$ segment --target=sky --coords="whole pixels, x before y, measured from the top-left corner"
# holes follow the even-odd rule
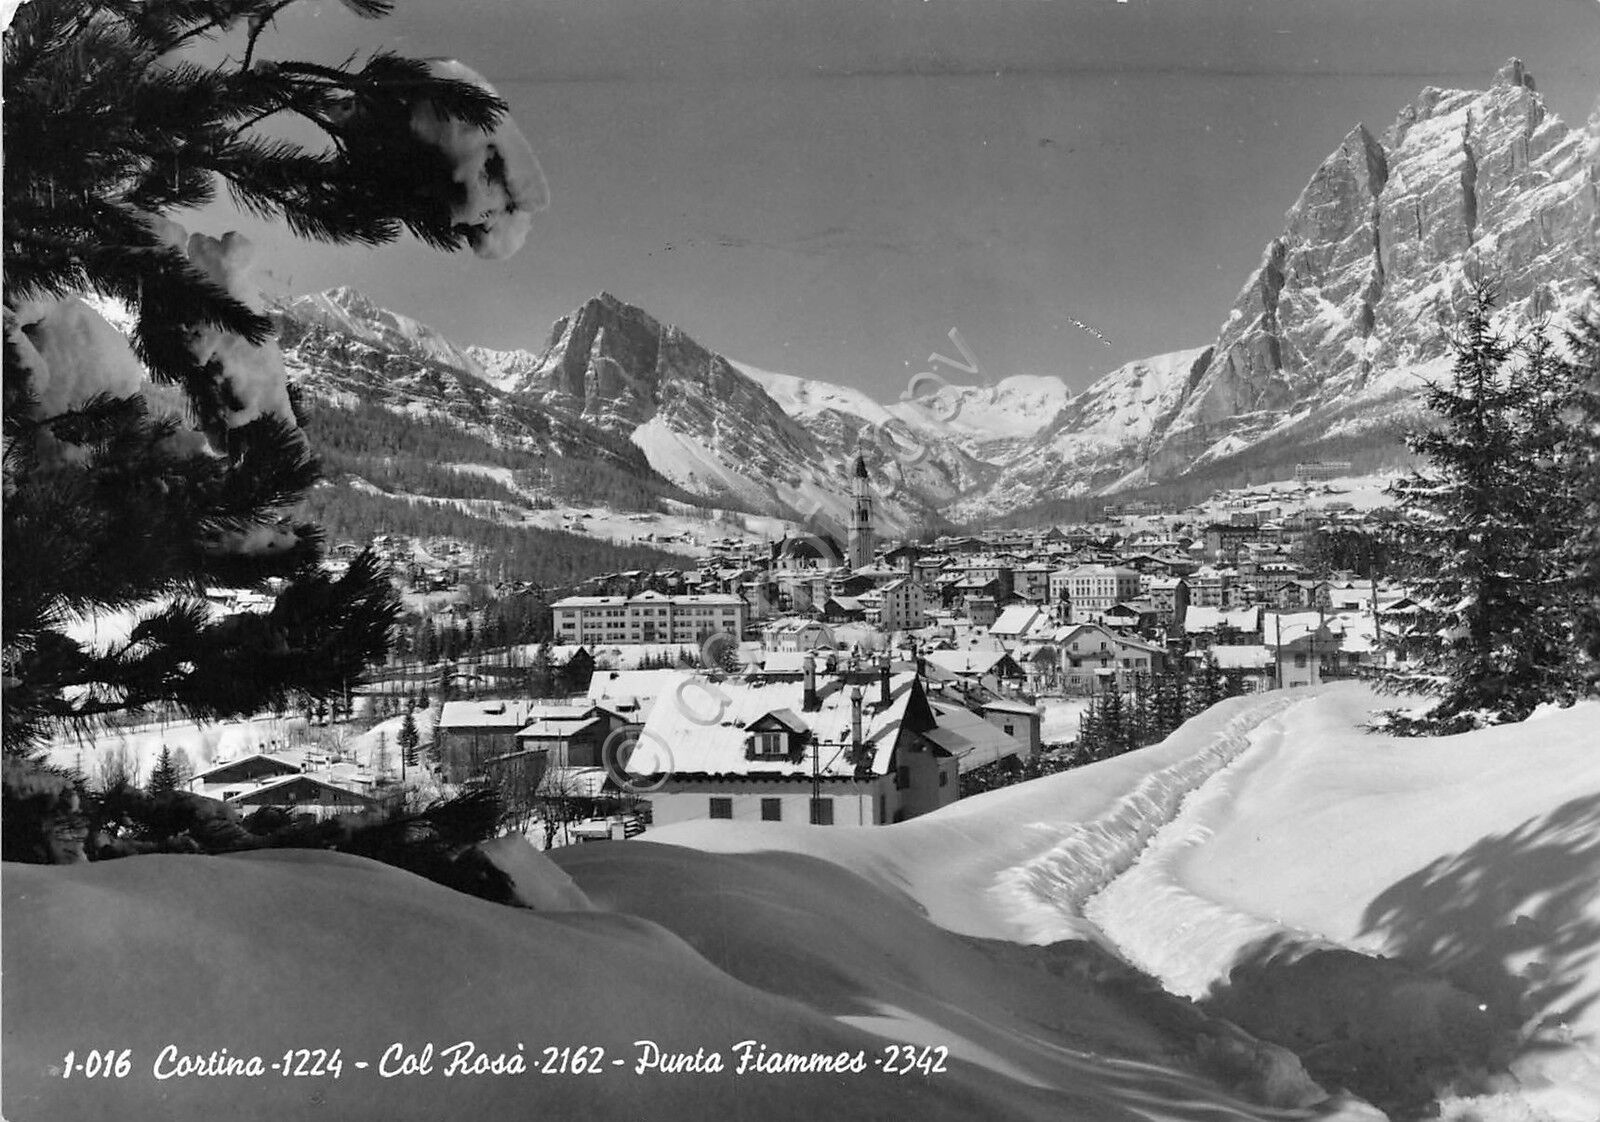
[[[304,0],[282,14],[262,54],[330,60],[383,47],[422,57],[456,57],[486,76],[506,99],[543,165],[553,198],[519,255],[502,263],[400,243],[374,250],[322,248],[219,211],[201,216],[208,233],[235,225],[257,238],[272,289],[291,294],[347,284],[463,343],[541,349],[555,319],[602,290],[635,304],[739,362],[860,387],[882,401],[896,398],[936,352],[961,360],[948,334],[956,330],[979,366],[975,377],[937,366],[951,381],[985,381],[1018,374],[1056,374],[1076,389],[1129,360],[1208,343],[1304,184],[1357,122],[1380,134],[1425,85],[1483,89],[1508,56],[1523,58],[1555,113],[1581,124],[1600,98],[1600,0],[448,0],[400,0],[387,20],[357,20],[336,0]]]

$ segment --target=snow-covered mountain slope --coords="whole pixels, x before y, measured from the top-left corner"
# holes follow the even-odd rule
[[[487,370],[464,348],[458,346],[435,329],[414,319],[378,306],[356,289],[345,286],[293,298],[281,305],[284,312],[305,324],[315,324],[386,352],[403,353],[454,368],[483,380],[489,380]]]
[[[1013,377],[988,387],[927,379],[926,396],[883,403],[851,387],[738,365],[641,309],[603,293],[558,320],[540,354],[459,347],[417,322],[385,312],[345,289],[289,305],[291,316],[340,339],[341,354],[366,352],[388,379],[376,393],[415,398],[502,427],[521,412],[541,418],[558,449],[610,441],[644,453],[636,459],[707,504],[731,504],[779,516],[845,523],[852,462],[864,450],[873,477],[880,527],[891,533],[944,515],[972,521],[1046,501],[1179,478],[1203,469],[1223,485],[1239,477],[1286,478],[1299,459],[1348,459],[1367,472],[1404,460],[1401,435],[1420,409],[1419,386],[1449,369],[1448,329],[1477,276],[1496,284],[1507,330],[1544,313],[1557,319],[1585,299],[1584,255],[1600,251],[1600,112],[1583,128],[1570,128],[1548,112],[1521,63],[1512,60],[1485,91],[1424,90],[1381,137],[1357,124],[1313,174],[1208,346],[1130,362],[1074,396],[1057,377]]]
[[[989,474],[988,468],[1005,462],[1054,417],[1073,395],[1062,380],[1043,375],[1015,375],[988,386],[965,386],[955,383],[919,385],[917,394],[907,393],[887,405],[852,387],[740,365],[791,417],[833,443],[865,426],[883,426],[879,442],[891,456],[915,448],[928,451],[958,490],[968,490]]]
[[[645,451],[653,469],[709,503],[733,500],[755,509],[804,520],[821,519],[837,531],[847,525],[851,469],[867,421],[818,401],[791,416],[757,379],[678,329],[604,292],[555,323],[548,345],[516,387],[516,397],[628,439]],[[902,477],[887,455],[869,456],[876,478],[878,525],[889,532],[898,532],[926,517],[931,505],[951,498],[961,487],[961,468],[931,463]],[[850,408],[862,401],[841,390],[830,399]],[[796,381],[780,385],[797,402],[804,391]]]
[[[1209,347],[1136,360],[1109,373],[1059,407],[1052,419],[1007,462],[996,483],[987,492],[958,504],[952,514],[957,517],[981,518],[986,509],[1018,509],[1047,496],[1080,494],[1111,481],[1104,477],[1107,466],[1138,460],[1159,419],[1179,401],[1188,379],[1210,357]]]
[[[916,429],[947,434],[973,455],[990,461],[1001,457],[1046,426],[1073,395],[1061,378],[1047,375],[1013,375],[987,385],[944,384],[931,393],[904,394],[888,407],[898,417]]]
[[[479,376],[497,388],[509,392],[526,379],[536,365],[539,356],[523,349],[498,350],[471,344],[462,348],[463,353],[476,364],[481,372]]]
[[[1521,62],[1512,59],[1483,91],[1425,89],[1380,138],[1358,124],[1323,162],[1286,215],[1284,231],[1269,243],[1200,362],[1177,386],[1169,385],[1154,418],[1143,399],[1113,404],[1122,394],[1093,386],[1084,397],[1109,403],[1062,419],[1004,465],[992,489],[963,501],[957,513],[1168,479],[1211,465],[1286,471],[1297,458],[1369,459],[1369,469],[1400,456],[1400,431],[1419,412],[1421,383],[1448,370],[1448,331],[1478,276],[1496,285],[1507,330],[1547,315],[1558,321],[1587,301],[1585,261],[1600,251],[1600,107],[1585,127],[1571,128],[1548,110]]]
[[[1572,129],[1547,110],[1523,64],[1512,59],[1486,91],[1425,89],[1379,140],[1359,125],[1324,162],[1286,216],[1285,232],[1271,243],[1219,334],[1212,361],[1166,422],[1151,452],[1156,475],[1183,469],[1227,436],[1251,442],[1300,414],[1360,402],[1373,411],[1414,398],[1418,371],[1430,372],[1446,350],[1446,333],[1475,277],[1485,277],[1499,288],[1502,308],[1523,321],[1573,302],[1583,287],[1581,255],[1600,246],[1600,218],[1595,185],[1600,175],[1600,127]]]
[[[273,310],[290,382],[313,408],[313,425],[333,462],[382,453],[394,458],[399,476],[410,466],[429,473],[455,460],[474,461],[485,444],[504,450],[519,474],[509,496],[540,502],[647,504],[652,497],[689,498],[651,470],[646,458],[628,442],[568,414],[492,386],[481,377],[481,367],[461,348],[428,326],[377,307],[360,294],[344,289],[291,300]],[[400,432],[396,414],[413,427]],[[423,435],[429,450],[417,447]]]

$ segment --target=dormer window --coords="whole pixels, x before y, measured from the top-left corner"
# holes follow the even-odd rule
[[[757,732],[750,735],[750,745],[751,753],[754,758],[767,758],[786,757],[789,753],[788,734],[781,732]]]

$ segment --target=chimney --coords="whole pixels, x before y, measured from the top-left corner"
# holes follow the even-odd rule
[[[885,651],[880,664],[880,705],[887,710],[891,703],[891,663],[889,654]]]
[[[803,670],[803,692],[802,707],[803,711],[810,712],[816,711],[820,706],[820,702],[817,691],[815,655],[808,650],[804,655],[802,662]]]
[[[862,744],[862,708],[863,692],[860,686],[854,686],[851,690],[851,746],[853,751],[860,751]]]

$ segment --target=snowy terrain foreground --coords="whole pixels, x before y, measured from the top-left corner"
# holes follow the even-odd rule
[[[1397,959],[1423,978],[1449,979],[1459,994],[1412,988],[1343,1014],[1390,1021],[1397,1038],[1437,1035],[1478,1014],[1515,1030],[1518,1046],[1508,1076],[1443,1103],[1443,1117],[1480,1122],[1594,1122],[1600,1115],[1600,795],[1600,703],[1542,712],[1520,724],[1434,740],[1400,740],[1364,732],[1373,710],[1393,703],[1348,683],[1323,690],[1234,699],[1199,717],[1162,744],[1114,760],[968,800],[912,822],[847,838],[839,831],[795,830],[781,841],[908,892],[936,923],[956,931],[1029,943],[1083,937],[1104,942],[1176,994],[1204,998],[1239,965],[1296,959],[1309,950],[1341,947]],[[714,830],[699,824],[655,832],[652,839],[723,850],[765,848],[767,831]],[[1290,994],[1309,1008],[1327,994]],[[1462,1011],[1446,1005],[1452,995],[1476,1002]]]
[[[976,798],[894,828],[820,828],[707,823],[654,832],[666,844],[603,843],[560,852],[555,865],[517,843],[497,843],[531,911],[485,903],[362,859],[303,851],[218,858],[146,857],[68,868],[6,865],[4,876],[4,1115],[10,1119],[327,1117],[340,1119],[729,1117],[742,1118],[1375,1119],[1375,1111],[1349,1099],[1325,1100],[1293,1059],[1143,981],[1094,944],[1109,945],[1180,993],[1203,993],[1236,964],[1266,962],[1265,947],[1345,946],[1398,956],[1470,990],[1501,1015],[1510,1008],[1544,1047],[1521,1049],[1514,1080],[1445,1106],[1447,1119],[1591,1120],[1600,1116],[1593,998],[1599,989],[1600,759],[1592,748],[1600,704],[1540,716],[1521,725],[1437,741],[1392,741],[1355,731],[1375,699],[1359,686],[1230,700],[1149,750]],[[342,1077],[154,1077],[153,1064],[169,1043],[181,1054],[281,1057],[289,1048],[342,1049]],[[862,1073],[734,1074],[739,1040],[786,1052],[864,1053]],[[526,1074],[447,1075],[446,1047],[468,1039],[488,1053],[526,1056]],[[888,1076],[879,1066],[893,1041],[949,1048],[945,1072]],[[635,1072],[647,1040],[670,1052],[722,1056],[725,1071]],[[599,1073],[541,1074],[551,1048],[604,1047]],[[1431,978],[1397,990],[1406,1016],[1455,1015]],[[378,1064],[393,1045],[414,1053],[433,1043],[432,1071],[382,1078]],[[84,1052],[130,1048],[125,1078],[84,1077]],[[1380,1000],[1357,1014],[1413,1026]],[[1328,994],[1289,989],[1288,1002],[1310,1005]],[[66,1051],[77,1050],[80,1073],[61,1078]]]

